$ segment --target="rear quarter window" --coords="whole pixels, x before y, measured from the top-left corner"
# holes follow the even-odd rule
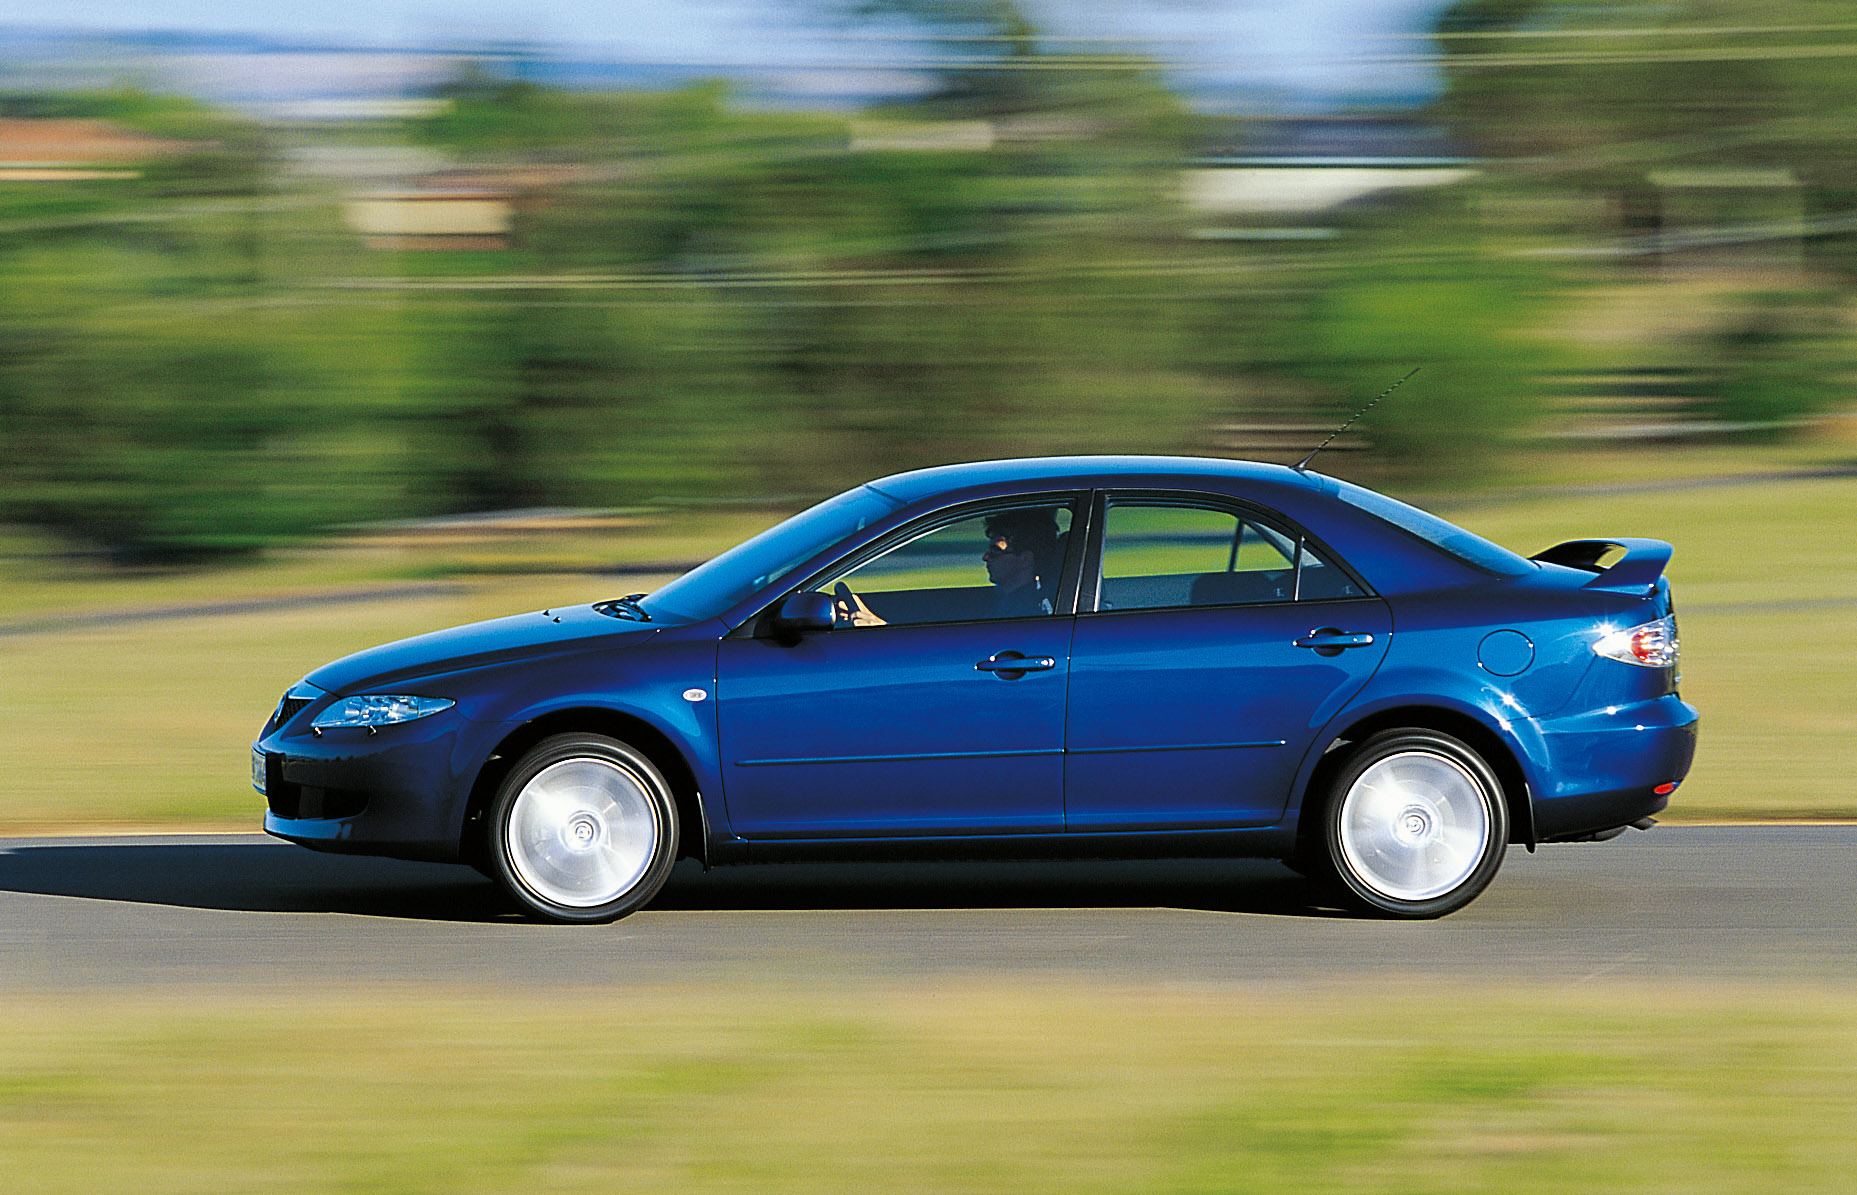
[[[1534,571],[1536,566],[1526,558],[1437,516],[1398,500],[1353,484],[1336,480],[1337,494],[1341,499],[1476,569],[1501,576],[1519,576]]]

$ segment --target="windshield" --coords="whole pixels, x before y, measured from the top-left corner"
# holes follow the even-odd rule
[[[643,598],[653,617],[671,621],[696,621],[716,617],[820,551],[840,541],[902,505],[866,485],[828,499],[764,531],[685,574]]]
[[[1336,479],[1339,497],[1349,503],[1440,549],[1473,567],[1496,574],[1514,576],[1530,572],[1536,567],[1523,557],[1434,515],[1379,493]]]

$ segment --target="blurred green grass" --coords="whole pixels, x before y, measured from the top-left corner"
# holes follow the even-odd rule
[[[33,623],[36,633],[0,636],[0,756],[15,761],[20,780],[0,792],[0,830],[203,823],[252,826],[262,804],[248,786],[246,746],[285,686],[324,661],[373,644],[459,622],[649,589],[663,577],[641,572],[606,577],[577,569],[699,560],[778,518],[778,512],[698,508],[584,530],[497,536],[473,532],[432,539],[383,536],[285,555],[266,563],[212,571],[119,577],[102,570],[77,577],[14,544],[13,560],[0,565],[0,626]],[[1667,815],[1671,820],[1857,817],[1857,782],[1839,761],[1857,758],[1857,712],[1843,699],[1857,654],[1857,476],[1580,494],[1545,490],[1495,491],[1431,503],[1440,513],[1522,552],[1593,534],[1650,535],[1676,544],[1671,570],[1684,646],[1683,693],[1703,711],[1702,741],[1693,772]],[[399,586],[398,596],[201,617],[58,626],[61,617],[382,586]],[[1691,459],[1690,483],[1743,476],[1706,451]],[[1632,477],[1631,456],[1614,455],[1587,469],[1591,484]],[[1821,449],[1814,459],[1791,449],[1764,458],[1773,469],[1798,469],[1837,463]],[[446,580],[422,589],[407,578]],[[1664,468],[1652,480],[1682,480]]]
[[[1857,1122],[1857,999],[1847,987],[1693,989],[1560,984],[1527,994],[1490,987],[1449,991],[1408,981],[1375,993],[1220,986],[1124,988],[1077,980],[956,980],[801,991],[765,984],[534,993],[333,986],[317,991],[0,997],[10,1031],[0,1038],[0,1167],[11,1189],[37,1195],[225,1191],[402,1193],[680,1191],[1399,1192],[1512,1191],[1745,1192],[1850,1190],[1857,1139],[1834,1126]]]

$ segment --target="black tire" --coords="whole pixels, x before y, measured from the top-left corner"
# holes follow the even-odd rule
[[[643,907],[663,885],[676,858],[679,829],[675,801],[661,773],[642,752],[615,740],[592,734],[564,734],[542,740],[503,779],[486,817],[485,860],[490,875],[527,913],[546,920],[570,923],[607,923]]]
[[[1460,740],[1436,731],[1409,728],[1378,732],[1354,747],[1331,769],[1321,795],[1319,833],[1298,860],[1355,908],[1392,918],[1423,919],[1444,916],[1469,904],[1494,878],[1505,855],[1510,819],[1500,782],[1486,761]]]

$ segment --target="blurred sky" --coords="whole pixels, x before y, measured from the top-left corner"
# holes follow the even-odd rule
[[[343,45],[437,48],[516,42],[633,61],[768,75],[777,91],[853,93],[903,76],[910,54],[931,52],[899,26],[846,19],[850,0],[319,0],[314,4],[213,0],[0,0],[0,25],[71,31],[233,33]],[[1061,36],[1142,42],[1147,51],[1177,64],[1177,81],[1195,93],[1265,99],[1291,108],[1352,101],[1423,100],[1435,91],[1436,75],[1422,59],[1431,45],[1419,37],[1449,0],[1023,0],[1023,7],[1048,31]],[[852,76],[826,83],[840,68]]]

